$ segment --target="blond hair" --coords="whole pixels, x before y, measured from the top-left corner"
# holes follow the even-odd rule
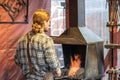
[[[33,20],[32,29],[34,33],[41,33],[42,32],[42,28],[44,24],[44,21],[48,21],[50,19],[50,15],[49,12],[45,11],[47,10],[41,9],[40,10],[36,10],[33,15]]]

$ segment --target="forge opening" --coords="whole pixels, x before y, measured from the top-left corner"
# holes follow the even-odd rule
[[[67,79],[71,80],[75,80],[86,79],[84,80],[91,79],[100,80],[104,75],[103,76],[104,71],[103,64],[104,64],[103,59],[103,45],[102,47],[103,43],[101,42],[95,42],[97,43],[93,43],[84,45],[85,44],[78,45],[74,44],[76,45],[68,44],[62,44],[61,48],[63,56],[62,62],[64,63],[64,67],[62,67],[62,73],[63,73],[61,77],[59,78],[62,80],[67,80]],[[60,79],[55,79],[58,80]]]
[[[69,77],[67,78],[76,79],[82,79],[84,76],[85,63],[86,53],[86,46],[84,45],[62,45],[63,51],[64,65],[64,69],[67,69],[67,74],[65,74]]]
[[[84,67],[83,68],[85,67],[85,62],[86,50],[86,46],[84,45],[63,45],[63,53],[64,63],[64,67],[69,69],[71,65],[71,56],[73,60],[75,59],[74,55],[78,55],[80,58],[79,59],[80,63],[80,67]]]

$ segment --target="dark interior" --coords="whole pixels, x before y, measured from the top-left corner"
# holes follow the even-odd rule
[[[86,46],[84,45],[63,45],[63,50],[64,60],[65,68],[69,68],[71,64],[70,61],[70,57],[71,55],[74,59],[74,54],[76,54],[80,55],[80,59],[82,63],[81,62],[81,67],[85,68],[83,67],[85,67],[85,62],[86,50]]]

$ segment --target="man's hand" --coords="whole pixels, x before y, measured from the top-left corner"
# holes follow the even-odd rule
[[[60,68],[56,70],[56,73],[58,77],[61,76],[61,69]]]

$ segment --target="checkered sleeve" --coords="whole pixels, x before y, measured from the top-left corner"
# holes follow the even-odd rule
[[[48,38],[45,46],[45,53],[46,61],[49,65],[52,70],[56,70],[56,69],[60,68],[60,62],[59,61],[56,53],[55,50],[54,42],[53,42],[52,38]]]

